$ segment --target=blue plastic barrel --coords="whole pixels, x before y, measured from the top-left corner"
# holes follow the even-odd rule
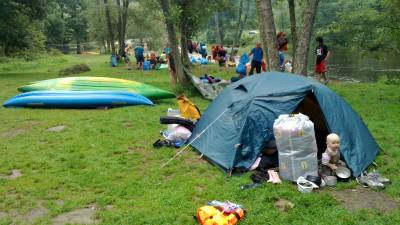
[[[115,54],[112,54],[111,57],[111,63],[112,67],[116,67],[118,65],[117,58]]]
[[[144,61],[143,66],[143,70],[150,70],[150,61]]]

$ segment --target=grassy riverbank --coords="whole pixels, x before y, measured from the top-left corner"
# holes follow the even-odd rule
[[[241,224],[400,224],[400,210],[396,209],[388,213],[383,213],[377,210],[365,210],[350,212],[332,197],[329,189],[306,195],[299,193],[296,186],[286,182],[281,185],[267,184],[257,189],[241,191],[240,186],[250,182],[249,174],[229,177],[216,167],[200,159],[196,151],[188,150],[162,170],[159,166],[173,156],[178,149],[153,149],[152,143],[160,137],[159,131],[167,128],[159,123],[159,117],[166,114],[168,108],[178,108],[175,99],[156,101],[156,107],[137,106],[103,110],[20,109],[0,108],[1,125],[0,130],[0,175],[5,176],[10,174],[12,170],[19,170],[23,175],[15,179],[0,179],[0,224],[10,224],[14,220],[18,224],[52,224],[60,214],[92,206],[96,220],[102,224],[195,224],[193,217],[197,208],[212,200],[229,200],[243,205],[248,211],[246,218]],[[400,167],[400,85],[382,81],[378,83],[333,83],[328,85],[346,100],[363,118],[382,149],[376,161],[380,172],[393,180],[393,184],[381,192],[395,201],[400,201],[400,184],[398,180]],[[28,62],[12,60],[7,63],[0,63],[0,102],[4,101],[17,94],[17,87],[33,81],[56,78],[60,69],[79,63],[87,63],[93,70],[79,75],[92,76],[103,76],[135,80],[170,90],[168,70],[145,72],[134,70],[125,70],[124,65],[111,69],[107,56],[101,55],[47,57]],[[212,75],[229,78],[234,69],[221,71],[214,65],[194,70],[199,74],[208,70]],[[273,204],[281,198],[291,201],[295,206],[283,213]],[[210,102],[191,93],[190,98],[203,111]],[[335,189],[339,190],[357,187],[356,181],[341,184]],[[66,126],[61,132],[46,131],[55,126]]]

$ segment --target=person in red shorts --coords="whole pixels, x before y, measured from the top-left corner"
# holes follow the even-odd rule
[[[316,52],[316,60],[315,71],[318,75],[318,79],[321,83],[322,82],[321,80],[322,78],[325,85],[326,83],[327,85],[328,81],[326,74],[326,68],[327,60],[331,53],[330,52],[328,49],[328,48],[323,42],[323,38],[321,37],[317,37],[316,39],[317,43]]]

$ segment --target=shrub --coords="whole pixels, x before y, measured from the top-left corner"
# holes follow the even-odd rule
[[[89,66],[86,64],[79,64],[63,69],[62,68],[59,72],[59,76],[66,76],[72,74],[76,74],[86,72],[91,70]]]

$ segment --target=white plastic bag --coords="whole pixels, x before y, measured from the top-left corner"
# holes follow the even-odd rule
[[[181,141],[185,142],[186,141],[190,138],[191,134],[191,131],[185,127],[184,127],[180,125],[175,125],[174,128],[163,133],[164,137],[169,140],[174,142],[177,141]]]
[[[314,125],[312,121],[310,121],[308,117],[300,113],[301,114],[289,115],[280,115],[275,121],[273,126],[279,158],[279,169],[281,177],[287,180],[296,181],[298,177],[303,176],[312,175],[316,176],[318,173],[317,152],[317,148],[314,130]]]
[[[169,116],[180,117],[180,113],[179,109],[176,109],[168,108],[167,112],[167,116]],[[177,124],[168,124],[167,127],[167,131],[168,133],[172,133],[174,129],[179,125]]]

